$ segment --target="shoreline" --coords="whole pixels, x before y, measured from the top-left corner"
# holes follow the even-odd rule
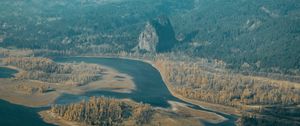
[[[144,59],[126,57],[110,56],[73,56],[76,57],[84,57],[105,58],[115,58],[131,60],[142,62],[150,65],[159,72],[160,75],[167,88],[173,96],[184,101],[198,106],[209,110],[215,110],[222,113],[227,114],[240,115],[240,112],[235,108],[221,105],[204,102],[187,98],[184,97],[179,94],[176,93],[172,88],[173,88],[170,82],[168,82],[164,76],[164,74],[152,61]],[[23,106],[34,107],[41,107],[49,104],[54,101],[56,101],[52,99],[55,99],[59,97],[62,93],[79,94],[86,92],[95,90],[94,87],[98,87],[96,86],[98,85],[96,84],[104,80],[97,80],[99,81],[94,81],[86,85],[78,87],[64,87],[70,89],[64,89],[59,91],[59,92],[55,91],[55,93],[51,92],[50,92],[52,96],[50,96],[52,100],[48,101],[47,104],[43,103],[39,103],[39,104],[27,102],[27,103],[21,100],[24,99],[32,99],[32,97],[30,98],[24,98],[24,96],[20,98],[12,98],[11,96],[5,97],[1,96],[1,92],[0,94],[0,98],[1,98],[14,104],[25,105]],[[132,82],[134,86],[133,87],[129,85],[122,86],[122,85],[115,87],[116,85],[113,86],[107,83],[106,83],[104,87],[102,86],[98,86],[102,88],[102,90],[110,90],[114,92],[121,92],[130,93],[130,90],[135,90],[135,86],[134,82]],[[119,73],[118,71],[112,68],[102,65],[100,65],[109,71],[115,71],[112,73]],[[9,66],[3,66],[20,71],[23,71],[20,69],[15,67]],[[35,83],[43,83],[43,82],[32,80],[28,80]],[[34,99],[40,96],[35,96],[37,97],[33,97]],[[133,78],[129,77],[130,78],[129,80]]]
[[[106,72],[110,72],[111,76],[110,78],[104,78],[97,81],[94,81],[86,85],[78,87],[71,87],[63,85],[56,84],[58,90],[51,92],[39,95],[28,95],[20,94],[16,95],[12,92],[4,95],[0,87],[0,98],[11,103],[25,106],[30,107],[39,107],[48,106],[51,104],[64,93],[75,94],[80,94],[91,91],[95,91],[99,89],[105,90],[109,90],[115,92],[129,92],[136,89],[135,87],[136,83],[132,82],[132,77],[125,74],[119,72],[113,68],[108,67],[104,65],[98,64],[106,70],[104,76],[108,76]],[[159,72],[162,80],[169,91],[173,96],[188,103],[190,103],[205,109],[212,111],[213,112],[203,111],[200,113],[211,113],[216,118],[221,119],[218,121],[214,120],[217,122],[226,120],[224,117],[214,112],[216,112],[229,115],[230,114],[237,115],[241,114],[239,113],[236,108],[229,107],[221,105],[208,103],[186,98],[178,94],[174,91],[171,83],[167,81],[164,75],[165,74],[153,61],[144,59],[124,57],[110,56],[74,56],[77,57],[83,57],[106,58],[115,58],[131,60],[142,62],[149,65]],[[118,76],[125,76],[127,81],[124,83],[132,83],[132,85],[119,85],[119,87],[114,89],[117,84],[111,81],[117,81],[119,80],[113,77]],[[41,82],[32,80],[26,80],[35,83],[40,83],[45,84],[45,82]],[[100,81],[107,81],[103,88],[103,83],[99,86]],[[50,115],[43,112],[41,116]],[[187,110],[189,108],[181,107],[183,109]],[[10,82],[17,81],[12,79],[11,79]],[[48,100],[43,101],[46,97]],[[4,85],[1,82],[0,85]],[[3,96],[9,96],[4,98]],[[94,88],[97,87],[98,89]],[[47,122],[49,121],[44,120]],[[198,113],[199,114],[200,110]],[[206,114],[201,114],[204,115]]]
[[[162,79],[165,84],[165,85],[173,96],[179,99],[192,104],[199,106],[199,107],[204,108],[208,110],[215,111],[225,114],[229,115],[230,114],[238,116],[241,116],[241,112],[236,108],[228,106],[224,106],[224,105],[210,103],[196,100],[187,98],[181,95],[176,93],[172,88],[173,88],[171,83],[167,81],[167,80],[164,75],[163,71],[160,70],[153,62],[154,61],[143,59],[126,57],[110,56],[77,56],[75,57],[79,57],[104,58],[115,58],[131,60],[142,62],[148,64],[149,64],[158,71]]]
[[[105,71],[102,78],[96,81],[91,82],[85,85],[80,86],[76,86],[54,83],[49,83],[36,80],[16,80],[13,78],[0,78],[0,99],[4,100],[10,103],[34,108],[42,107],[46,107],[52,104],[54,104],[57,99],[64,94],[71,94],[78,95],[83,94],[87,92],[94,91],[101,91],[106,90],[114,92],[130,93],[132,91],[137,89],[133,81],[131,76],[127,75],[107,66],[101,65],[101,67],[105,69]],[[44,93],[38,93],[36,92],[32,93],[28,93],[27,90],[33,88],[37,88],[43,85],[48,86],[55,89],[55,91],[48,92]],[[117,76],[121,76],[125,78],[119,79],[113,79]],[[21,69],[16,68],[20,71]]]

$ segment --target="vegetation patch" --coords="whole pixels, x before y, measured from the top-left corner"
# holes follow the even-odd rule
[[[83,101],[79,103],[72,104],[66,105],[56,105],[52,106],[50,111],[60,117],[66,120],[70,121],[74,121],[83,123],[87,125],[91,125],[112,126],[116,126],[121,125],[125,123],[134,122],[134,125],[141,125],[149,123],[155,110],[150,105],[144,104],[139,104],[127,101],[123,101],[115,99],[102,97],[97,98],[92,96],[88,101]]]
[[[59,83],[78,86],[87,84],[88,83],[100,79],[102,75],[101,75],[104,70],[100,66],[95,64],[79,63],[63,63],[65,64],[56,63],[50,59],[46,58],[34,57],[9,57],[2,60],[5,65],[9,65],[17,67],[23,70],[16,75],[16,79],[24,79],[37,80],[50,83]]]

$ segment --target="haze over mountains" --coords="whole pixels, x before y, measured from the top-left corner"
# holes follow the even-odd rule
[[[160,52],[179,51],[184,52],[192,56],[224,60],[232,69],[240,69],[244,67],[251,70],[262,71],[286,73],[294,75],[299,74],[300,62],[300,2],[296,0],[279,0],[273,1],[269,0],[265,1],[257,0],[228,0],[224,1],[218,0],[148,0],[144,1],[138,0],[54,0],[25,0],[21,1],[1,0],[0,5],[0,46],[7,47],[58,50],[71,50],[80,53],[93,52],[97,53],[102,51],[109,52],[127,51],[130,52],[138,45],[140,35],[145,29],[146,22],[152,22],[159,40],[156,52]],[[156,25],[153,21],[160,19],[157,17],[164,17],[167,22],[169,20],[167,27]]]

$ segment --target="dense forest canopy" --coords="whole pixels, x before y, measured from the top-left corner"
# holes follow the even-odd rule
[[[147,21],[154,19],[162,15],[169,17],[174,29],[177,38],[179,42],[176,41],[176,46],[172,51],[182,51],[187,53],[192,56],[217,59],[223,60],[228,63],[229,67],[236,69],[241,69],[243,65],[248,65],[249,69],[262,71],[295,74],[295,70],[299,70],[300,66],[300,17],[300,2],[296,0],[277,0],[273,1],[269,0],[265,1],[257,0],[228,0],[224,1],[216,0],[147,0],[145,1],[135,0],[31,0],[13,1],[9,0],[0,0],[0,46],[5,47],[28,48],[34,49],[38,48],[56,50],[73,50],[83,53],[95,50],[109,52],[116,52],[123,50],[130,52],[137,44],[139,34],[143,29]]]
[[[51,112],[61,117],[66,120],[82,122],[86,125],[93,126],[115,126],[128,125],[128,124],[124,123],[129,120],[134,121],[134,123],[130,125],[141,125],[149,123],[154,112],[153,108],[147,104],[140,104],[132,102],[132,103],[110,98],[101,97],[97,98],[92,96],[88,101],[83,101],[79,103],[67,105],[55,105],[51,107]]]

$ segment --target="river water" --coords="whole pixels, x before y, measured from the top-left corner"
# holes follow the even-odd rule
[[[17,71],[9,68],[4,67],[0,67],[0,78],[9,78],[14,77],[14,74],[18,72]]]
[[[113,68],[118,71],[122,73],[127,74],[132,77],[134,82],[136,85],[136,89],[130,93],[122,93],[112,92],[108,90],[103,90],[87,92],[83,94],[78,95],[64,94],[55,101],[56,104],[64,104],[78,102],[84,99],[87,99],[92,96],[102,96],[118,98],[128,98],[133,100],[139,102],[150,104],[153,106],[166,108],[170,107],[167,101],[174,101],[184,103],[188,105],[189,107],[200,110],[204,110],[212,112],[215,111],[205,109],[185,102],[171,95],[171,94],[164,83],[160,74],[154,67],[149,64],[139,61],[126,59],[114,58],[103,58],[81,57],[61,57],[59,58],[55,58],[54,61],[59,62],[81,62],[98,64]],[[42,120],[36,115],[36,111],[42,108],[29,108],[21,106],[14,105],[7,102],[1,101],[0,104],[0,108],[13,106],[12,108],[16,107],[16,110],[22,110],[23,114],[18,116],[34,117],[30,119],[25,120],[29,122],[31,121],[40,122],[40,125],[49,125],[40,121]],[[217,125],[234,125],[234,121],[237,120],[235,116],[223,114],[224,113],[214,112],[216,113],[223,116],[229,120]],[[12,121],[17,119],[12,116],[10,116],[5,119],[7,120],[11,120],[11,123],[15,122],[15,125],[20,125],[20,122]],[[15,113],[14,109],[8,109],[6,110],[1,110],[5,113]],[[0,125],[8,124],[6,120],[6,122],[2,119],[0,121]],[[0,110],[0,118],[5,116]],[[215,125],[217,124],[212,124],[205,122],[206,125]]]

